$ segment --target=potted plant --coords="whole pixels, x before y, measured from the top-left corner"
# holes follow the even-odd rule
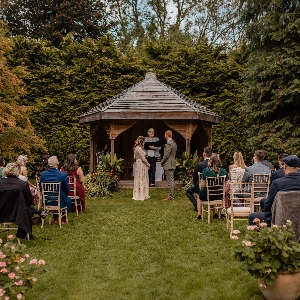
[[[242,243],[234,247],[235,258],[241,262],[241,267],[249,272],[253,276],[257,278],[260,288],[266,299],[270,299],[274,300],[278,299],[282,300],[295,299],[300,295],[300,244],[294,240],[295,234],[291,226],[292,222],[288,220],[286,224],[281,227],[276,225],[268,228],[266,223],[262,222],[258,219],[254,219],[255,225],[247,227],[248,231]],[[233,239],[238,239],[238,235],[233,235]],[[232,232],[238,234],[238,229]]]
[[[192,181],[194,170],[199,161],[199,157],[197,155],[197,151],[193,154],[188,155],[186,152],[183,152],[182,157],[176,159],[176,166],[177,172],[179,176],[179,180],[183,183],[183,189],[185,190],[192,185],[193,185],[193,181]]]
[[[103,164],[102,168],[104,172],[105,171],[109,172],[111,177],[114,175],[118,175],[117,176],[121,173],[123,168],[122,165],[124,159],[120,158],[118,159],[116,155],[117,154],[107,153],[103,155],[102,154]]]

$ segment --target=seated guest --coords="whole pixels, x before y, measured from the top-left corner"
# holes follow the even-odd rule
[[[264,154],[265,155],[263,150],[256,150],[253,157],[254,164],[253,165],[246,168],[245,171],[244,175],[242,179],[242,182],[252,182],[252,175],[257,174],[270,174],[270,168],[261,163],[264,158]]]
[[[202,201],[207,201],[207,197],[206,180],[207,177],[211,177],[224,176],[224,174],[228,180],[228,174],[226,170],[222,168],[221,161],[218,154],[214,154],[213,153],[208,162],[208,167],[204,169],[201,175],[200,186],[199,196],[197,199],[197,204],[198,214],[197,219],[201,219],[202,217],[202,210],[201,212],[202,206]],[[214,210],[214,218],[218,218],[218,216]]]
[[[37,209],[34,205],[34,200],[31,193],[27,182],[23,181],[18,178],[20,172],[18,164],[14,163],[10,163],[3,169],[3,174],[6,178],[0,180],[0,191],[9,190],[18,190],[22,191],[26,205],[27,209],[27,215],[29,219],[30,228],[30,232],[27,232],[22,228],[18,227],[17,235],[16,236],[20,238],[25,238],[28,233],[30,234],[30,239],[33,239],[31,225],[32,227],[32,217],[34,212],[44,219],[48,212],[49,211],[41,211]]]
[[[274,169],[274,165],[273,163],[268,161],[267,158],[268,160],[268,152],[265,150],[260,150],[263,151],[264,154],[263,155],[264,157],[262,161],[261,162],[262,164],[268,167],[270,168],[268,169]]]
[[[204,160],[196,165],[193,176],[193,184],[195,184],[186,190],[186,194],[189,199],[192,203],[194,207],[194,210],[197,211],[197,202],[194,196],[195,193],[199,194],[199,178],[198,174],[199,172],[202,173],[203,169],[204,169],[208,166],[208,162],[212,154],[212,149],[208,147],[205,147],[203,151],[203,156]]]
[[[289,191],[300,190],[300,174],[297,173],[300,162],[300,159],[295,155],[291,155],[283,158],[283,169],[285,176],[275,180],[272,183],[267,199],[261,199],[261,205],[263,212],[259,212],[251,213],[248,218],[249,225],[255,225],[253,222],[255,218],[257,218],[265,222],[270,226],[271,224],[272,216],[271,209],[277,192],[282,191]]]
[[[275,171],[271,174],[270,181],[270,185],[271,185],[273,181],[284,176],[283,164],[284,166],[283,159],[288,156],[289,156],[288,154],[284,153],[283,153],[279,155],[278,158],[279,169]]]
[[[39,200],[38,194],[38,190],[36,186],[31,183],[28,179],[26,164],[28,161],[28,159],[26,155],[20,155],[17,160],[16,163],[18,164],[20,171],[19,179],[24,180],[22,181],[27,181],[32,195],[34,198],[35,205],[37,205],[37,204]]]
[[[240,152],[235,152],[233,156],[234,162],[234,164],[229,166],[230,178],[232,182],[241,182],[242,179],[244,174],[245,170],[247,167],[244,162],[242,153]]]
[[[42,172],[48,170],[49,170],[48,160],[50,157],[50,155],[46,155],[48,154],[44,155],[43,154],[42,159],[40,165],[36,172],[36,175],[39,179],[40,177]]]
[[[61,194],[60,203],[60,208],[67,207],[67,211],[69,212],[71,208],[72,200],[67,196],[70,190],[69,184],[68,181],[67,174],[62,172],[57,169],[59,164],[58,160],[56,156],[51,156],[48,160],[49,170],[47,170],[41,173],[40,182],[40,184],[44,182],[59,182],[61,183],[61,187],[60,196]],[[58,224],[58,216],[54,214],[54,222]],[[66,223],[66,218],[62,218],[62,223]]]
[[[76,193],[79,197],[81,201],[82,205],[82,212],[86,211],[85,210],[85,190],[83,186],[84,179],[84,175],[81,167],[78,166],[76,154],[71,154],[69,155],[68,155],[67,159],[64,165],[61,169],[62,172],[67,173],[68,176],[76,176]],[[72,211],[75,211],[75,207],[74,210],[72,207]]]
[[[5,160],[3,156],[0,156],[0,179],[5,177],[3,175],[3,171],[5,164]]]
[[[237,183],[241,182],[245,172],[245,170],[247,167],[244,162],[243,156],[241,152],[235,152],[233,156],[234,161],[233,165],[229,165],[229,176],[230,180],[227,181],[226,185],[226,189],[225,206],[227,209],[231,205],[229,193],[230,191],[230,186],[231,186],[232,189],[236,189],[238,187],[234,185],[230,185],[232,183]]]

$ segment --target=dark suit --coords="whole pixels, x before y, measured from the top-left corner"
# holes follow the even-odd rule
[[[30,208],[31,205],[34,205],[34,199],[32,195],[31,194],[27,180],[26,182],[19,179],[15,176],[9,176],[11,177],[4,178],[0,180],[0,189],[1,191],[10,190],[18,190],[22,192],[23,196],[23,200],[21,198],[20,201],[25,201],[26,207],[26,209],[24,205],[24,207],[26,210],[21,218],[25,218],[27,220],[21,220],[21,222],[19,226],[18,226],[17,237],[21,238],[25,238],[27,233],[32,234],[32,220],[33,212]],[[29,228],[20,226],[23,223],[27,223],[29,224]],[[1,200],[6,200],[4,199],[0,199]],[[26,230],[23,228],[27,228]]]
[[[208,164],[209,158],[206,158],[205,160],[197,164],[194,171],[193,178],[193,183],[195,184],[186,190],[186,194],[189,199],[192,203],[194,206],[196,210],[197,207],[197,203],[195,198],[194,195],[196,192],[198,195],[199,189],[199,181],[198,172],[202,173],[203,169],[207,168]]]
[[[272,216],[271,209],[277,192],[282,191],[289,191],[300,190],[300,174],[298,173],[289,173],[283,177],[275,180],[272,183],[267,199],[264,201],[262,199],[263,212],[254,213],[250,214],[248,219],[249,221],[249,225],[253,225],[253,221],[256,217],[257,218],[268,223],[269,227],[271,224]]]
[[[275,171],[271,174],[270,181],[270,185],[271,185],[273,181],[282,177],[284,177],[284,172],[283,168],[279,168],[281,169]]]
[[[51,169],[42,172],[41,175],[40,179],[40,183],[45,182],[60,182],[61,184],[61,204],[60,202],[61,208],[67,206],[67,211],[69,212],[71,208],[72,200],[68,196],[68,194],[70,190],[67,174],[58,170],[55,168],[49,168]]]

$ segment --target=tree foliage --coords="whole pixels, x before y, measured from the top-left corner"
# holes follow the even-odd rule
[[[15,160],[19,154],[30,154],[34,155],[39,150],[46,150],[44,146],[44,142],[35,135],[34,130],[29,119],[29,114],[30,107],[17,104],[19,97],[25,94],[22,80],[17,75],[22,76],[26,76],[30,75],[26,71],[23,66],[16,64],[14,68],[10,68],[7,62],[7,58],[13,50],[14,43],[6,36],[6,28],[4,24],[0,22],[0,42],[1,46],[0,55],[0,153],[8,160]]]
[[[299,155],[300,135],[300,118],[298,112],[300,108],[300,64],[299,60],[300,50],[299,42],[300,38],[299,26],[300,18],[300,9],[298,1],[276,0],[261,1],[257,0],[241,1],[241,14],[246,27],[246,31],[250,49],[249,64],[245,77],[248,87],[245,94],[245,103],[244,110],[248,118],[251,149],[263,148],[271,152],[271,156],[274,161],[279,153],[284,152]]]
[[[86,37],[90,37],[95,39],[106,34],[108,30],[112,27],[114,23],[109,16],[109,9],[104,1],[98,0],[73,0],[69,1],[65,0],[52,1],[42,0],[38,1],[28,0],[11,0],[3,7],[1,17],[5,21],[7,22],[11,31],[14,36],[21,35],[28,37],[39,39],[43,38],[51,41],[53,45],[59,46],[63,39],[68,33],[72,32],[76,41],[81,41]]]

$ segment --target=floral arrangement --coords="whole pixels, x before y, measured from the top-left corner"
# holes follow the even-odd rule
[[[293,273],[300,270],[300,244],[294,241],[295,234],[292,228],[291,229],[292,222],[288,220],[286,224],[281,227],[276,225],[267,228],[267,223],[262,222],[258,219],[254,219],[255,225],[247,227],[248,232],[241,244],[234,247],[235,258],[240,261],[242,268],[248,271],[253,276],[257,278],[263,279],[265,284],[261,284],[261,289],[266,288],[266,285],[271,285],[279,272],[286,271]],[[232,238],[237,240],[240,232],[234,229]]]
[[[194,170],[199,161],[199,157],[197,155],[197,151],[192,155],[187,155],[187,153],[183,151],[182,157],[176,159],[176,169],[179,176],[179,180],[183,183],[183,185],[182,189],[185,190],[191,186],[193,185],[193,176]]]
[[[86,192],[87,195],[91,197],[103,197],[112,193],[118,190],[118,183],[119,181],[118,176],[107,171],[103,171],[101,167],[97,167],[97,171],[92,173],[85,176],[84,185]]]
[[[102,155],[102,162],[103,162],[102,166],[99,166],[103,169],[101,170],[108,172],[113,175],[119,175],[122,171],[123,167],[122,166],[124,159],[120,158],[118,159],[116,155],[117,154],[107,153]]]
[[[19,243],[14,243],[14,235],[8,235],[6,243],[3,243],[3,239],[0,239],[0,299],[6,300],[17,299],[25,299],[24,293],[36,283],[37,279],[33,277],[33,273],[38,271],[41,272],[46,270],[44,269],[45,261],[43,260],[31,259],[29,254],[23,252],[27,245]]]

